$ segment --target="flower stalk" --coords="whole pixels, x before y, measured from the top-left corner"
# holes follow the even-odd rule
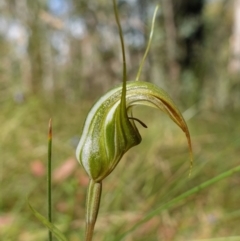
[[[86,224],[86,228],[85,241],[91,241],[92,239],[95,224],[97,219],[101,196],[102,190],[102,182],[95,182],[92,180],[90,180],[89,186],[88,188],[87,201]]]

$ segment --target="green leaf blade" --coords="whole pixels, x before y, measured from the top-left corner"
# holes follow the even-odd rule
[[[58,228],[51,223],[43,216],[31,206],[29,202],[28,203],[29,207],[32,212],[37,219],[46,227],[50,230],[57,239],[59,241],[68,241],[67,239],[61,232]]]
[[[233,175],[236,173],[240,172],[240,166],[238,166],[220,174],[215,177],[200,184],[185,192],[168,202],[160,206],[156,209],[150,212],[142,219],[125,232],[120,235],[116,237],[116,241],[120,241],[121,240],[138,228],[143,224],[155,216],[160,214],[162,211],[167,210],[171,208],[176,206],[183,201],[197,193],[220,181]]]

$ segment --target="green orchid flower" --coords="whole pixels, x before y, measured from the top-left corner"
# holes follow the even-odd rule
[[[139,120],[131,116],[132,108],[137,105],[143,105],[157,108],[165,113],[184,131],[189,142],[189,146],[191,149],[190,135],[186,124],[180,112],[168,94],[162,89],[148,82],[136,81],[132,81],[126,83],[126,109],[121,102],[122,86],[119,86],[106,93],[92,108],[88,115],[84,126],[83,133],[76,152],[78,161],[79,161],[93,181],[97,182],[101,181],[112,172],[125,153],[132,147],[138,145],[141,141],[141,136],[134,122]]]
[[[191,140],[187,125],[183,117],[171,98],[164,90],[148,82],[138,81],[144,61],[150,46],[157,9],[155,10],[152,24],[152,28],[147,48],[140,66],[137,76],[136,81],[127,81],[126,62],[123,37],[119,19],[115,0],[113,0],[115,17],[118,26],[121,43],[123,59],[123,84],[114,88],[108,92],[97,101],[90,111],[85,122],[81,138],[76,151],[76,155],[78,160],[90,177],[89,190],[88,188],[86,215],[86,241],[92,241],[94,226],[97,218],[100,202],[102,187],[102,180],[110,174],[115,168],[125,153],[134,146],[140,144],[141,140],[141,136],[135,124],[136,121],[146,127],[144,123],[133,116],[132,111],[134,106],[143,105],[157,108],[165,113],[181,128],[187,137],[190,154],[192,154]]]

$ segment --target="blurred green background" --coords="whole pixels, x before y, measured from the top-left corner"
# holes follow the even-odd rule
[[[53,118],[53,183],[54,223],[63,231],[70,241],[84,240],[84,209],[88,177],[75,159],[75,149],[81,134],[81,130],[88,111],[97,99],[112,87],[121,82],[122,69],[121,52],[111,1],[75,0],[0,0],[0,241],[24,241],[47,240],[47,230],[37,221],[28,208],[26,198],[40,212],[46,216],[47,205],[46,197],[47,135],[49,117]],[[168,91],[179,107],[187,121],[192,137],[194,156],[194,165],[191,178],[188,178],[189,158],[185,136],[166,116],[149,108],[136,108],[134,115],[148,125],[148,129],[139,128],[143,138],[143,142],[128,152],[111,175],[104,180],[102,200],[94,240],[111,241],[141,220],[151,211],[184,192],[238,165],[240,160],[240,77],[240,0],[159,0],[120,0],[118,4],[125,40],[129,80],[134,80],[147,43],[150,30],[152,17],[155,6],[160,3],[152,45],[141,76],[142,80],[152,82]],[[154,241],[159,240],[170,241],[193,240],[240,240],[240,203],[240,176],[236,174],[186,199],[180,204],[157,215],[126,236],[124,240]]]

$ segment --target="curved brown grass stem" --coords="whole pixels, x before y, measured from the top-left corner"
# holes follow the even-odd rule
[[[92,180],[91,179],[89,184],[87,198],[86,208],[87,206],[86,215],[86,232],[85,241],[92,241],[93,234],[94,230],[94,227],[96,222],[99,209],[100,202],[102,189],[102,182],[95,182]]]

